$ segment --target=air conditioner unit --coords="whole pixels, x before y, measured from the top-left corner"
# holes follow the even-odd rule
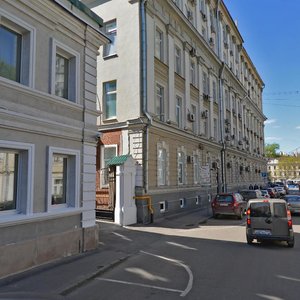
[[[225,133],[229,133],[230,132],[229,128],[226,127],[225,129]]]
[[[238,116],[239,119],[243,118],[242,117],[241,113],[239,113]]]
[[[217,169],[217,162],[212,162],[212,167],[213,169]]]
[[[187,17],[190,21],[191,20],[193,19],[193,15],[191,11],[188,10],[187,13]]]
[[[224,48],[227,49],[228,49],[228,43],[226,42],[224,42]]]
[[[230,124],[230,123],[229,119],[225,119],[225,124]]]
[[[201,11],[203,21],[205,21],[206,23],[207,19],[206,14],[202,12]]]
[[[236,112],[235,109],[232,109],[232,112],[234,116],[236,116]]]
[[[233,56],[233,50],[230,50],[230,56]]]
[[[227,135],[225,138],[226,141],[230,141],[231,139],[229,138],[231,137]]]
[[[211,31],[212,33],[216,33],[216,30],[214,25],[211,25]]]
[[[234,134],[230,137],[234,140],[235,139],[235,135]]]
[[[192,49],[190,51],[190,55],[193,57],[197,56],[196,55],[196,50],[193,46]]]
[[[209,40],[210,45],[214,45],[214,38],[211,37]]]
[[[203,119],[204,118],[208,118],[208,111],[206,110],[204,111],[203,111],[201,115]]]
[[[203,99],[205,100],[209,100],[209,95],[207,94],[203,94]]]
[[[191,113],[189,113],[188,116],[188,120],[191,122],[195,122],[196,119],[195,114]]]
[[[243,145],[243,141],[242,143],[241,139],[238,143],[239,145]]]

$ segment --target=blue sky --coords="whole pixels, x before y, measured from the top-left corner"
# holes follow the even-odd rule
[[[291,152],[300,147],[300,46],[300,0],[224,0],[224,2],[230,12],[233,19],[237,20],[239,30],[244,40],[244,46],[257,69],[265,84],[265,88],[263,94],[263,109],[264,113],[268,119],[265,124],[265,143],[278,143],[280,146],[280,151]]]

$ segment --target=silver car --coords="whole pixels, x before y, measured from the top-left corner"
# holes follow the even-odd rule
[[[299,213],[300,213],[300,196],[298,195],[286,195],[284,198],[288,205],[288,207],[292,214]]]
[[[247,243],[251,244],[255,238],[259,242],[266,240],[286,241],[289,247],[294,247],[294,234],[292,224],[291,212],[289,210],[286,201],[282,199],[254,199],[248,201],[247,208],[247,214],[246,233]]]

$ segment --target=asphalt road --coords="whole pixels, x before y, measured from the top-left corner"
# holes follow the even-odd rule
[[[215,220],[210,218],[206,224],[198,224],[196,219],[187,219],[182,223],[158,224],[154,226],[136,227],[117,229],[104,236],[103,247],[109,249],[109,245],[120,245],[120,250],[128,254],[128,258],[113,268],[94,278],[85,284],[65,294],[66,299],[82,300],[115,299],[196,299],[231,299],[254,299],[285,300],[300,299],[300,262],[299,258],[300,242],[300,216],[293,217],[296,244],[294,248],[288,248],[285,243],[268,243],[247,245],[245,237],[245,220],[238,220],[228,217]]]

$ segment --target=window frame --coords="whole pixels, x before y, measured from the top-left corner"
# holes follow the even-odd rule
[[[79,208],[80,203],[79,202],[81,184],[80,180],[80,150],[70,149],[64,148],[54,147],[48,146],[48,154],[47,187],[47,206],[46,208],[47,212],[57,211],[66,209],[70,209]],[[54,155],[59,155],[67,157],[67,175],[66,182],[67,180],[66,193],[66,203],[62,204],[52,204],[52,197],[53,175],[52,176],[53,159]]]
[[[35,145],[33,144],[16,142],[12,141],[0,140],[0,149],[7,149],[8,152],[13,152],[18,153],[18,164],[16,190],[16,209],[4,211],[0,211],[0,216],[8,216],[13,218],[18,215],[31,215],[33,211],[33,203],[34,165]],[[22,199],[21,196],[21,192],[22,194]],[[0,222],[1,224],[1,217]]]
[[[181,76],[182,72],[182,52],[181,48],[176,45],[175,44],[175,49],[174,53],[175,57],[175,72],[179,75]]]
[[[6,81],[14,84],[27,86],[33,89],[35,88],[35,83],[36,47],[36,28],[10,13],[1,8],[0,9],[0,25],[4,26],[10,30],[19,34],[22,36],[21,42],[20,75],[19,73],[20,78],[19,82],[0,76],[0,80]]]
[[[103,82],[103,87],[102,85],[103,93],[103,106],[104,112],[103,116],[104,120],[109,120],[118,118],[117,117],[117,80],[111,80],[109,81]],[[111,95],[109,94],[115,94],[115,114],[111,116],[107,116],[107,95]],[[106,85],[114,82],[115,84],[115,89],[114,91],[106,92]]]
[[[183,148],[179,148],[178,150],[177,148],[177,182],[179,186],[181,185],[185,185],[186,183],[186,153]],[[181,158],[180,156],[181,154]]]
[[[182,96],[176,95],[176,104],[175,109],[176,109],[175,113],[177,126],[180,128],[183,128],[183,98],[181,97]]]
[[[68,46],[53,38],[52,37],[51,60],[51,84],[50,91],[52,95],[59,98],[59,99],[63,99],[69,102],[78,103],[80,102],[80,54]],[[61,97],[56,95],[56,58],[58,54],[63,57],[69,61],[68,66],[68,98]]]
[[[164,35],[162,29],[161,31],[159,27],[156,27],[155,34],[155,57],[162,61],[164,60]],[[159,40],[158,38],[159,36]]]
[[[103,47],[103,58],[109,58],[107,57],[117,56],[117,47],[116,43],[117,33],[117,21],[116,19],[112,19],[114,20],[107,21],[104,25],[106,35],[110,38],[113,36],[114,38],[113,42],[105,45]],[[107,27],[111,24],[115,24],[114,28],[112,30],[108,30]],[[111,53],[111,48],[113,49],[112,51]],[[110,46],[113,45],[113,47]]]
[[[157,117],[158,117],[161,122],[165,121],[165,87],[158,83],[156,83],[156,109],[155,113]]]

